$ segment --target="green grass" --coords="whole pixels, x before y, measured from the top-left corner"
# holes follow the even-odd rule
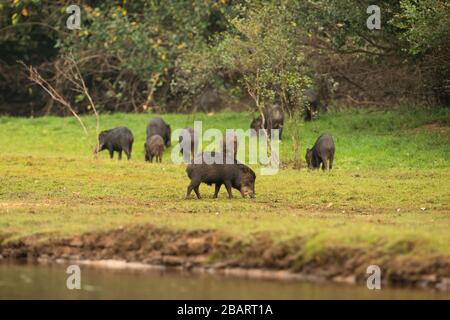
[[[417,257],[450,256],[450,113],[448,108],[436,111],[404,110],[384,112],[380,111],[352,110],[328,114],[313,122],[301,125],[301,159],[307,146],[311,146],[322,131],[333,134],[336,145],[335,169],[329,173],[292,170],[289,164],[293,156],[288,127],[281,148],[281,156],[287,167],[274,176],[261,176],[257,166],[256,200],[240,199],[236,190],[234,199],[228,200],[223,189],[217,200],[212,199],[213,187],[201,186],[202,200],[184,200],[188,180],[185,173],[185,165],[170,164],[170,150],[166,151],[162,164],[144,163],[143,148],[146,124],[151,116],[130,114],[101,115],[102,130],[124,124],[134,132],[135,140],[132,161],[110,161],[106,151],[101,154],[100,159],[94,160],[79,126],[73,118],[46,117],[33,119],[0,117],[0,234],[10,240],[36,235],[42,237],[79,234],[83,232],[146,223],[176,229],[214,229],[245,239],[259,232],[268,232],[277,242],[297,237],[305,239],[307,253],[312,254],[328,247],[341,246],[356,248],[375,248],[381,252]],[[252,114],[224,112],[211,115],[202,114],[184,115],[167,114],[162,116],[174,129],[192,125],[193,120],[203,120],[203,128],[248,128]],[[94,123],[93,117],[83,117],[91,128]],[[414,243],[405,249],[403,243]]]
[[[399,111],[373,112],[365,110],[352,110],[326,114],[318,121],[302,124],[301,133],[301,158],[303,159],[306,148],[312,146],[320,133],[326,131],[333,135],[337,147],[336,158],[336,165],[341,169],[376,168],[447,168],[450,151],[448,144],[450,140],[450,109],[441,109],[433,112],[413,109]],[[22,118],[0,117],[0,144],[4,155],[18,155],[25,156],[90,158],[92,153],[75,118],[46,117],[33,119]],[[184,115],[170,114],[161,116],[175,129],[193,125],[194,120],[203,121],[203,129],[216,128],[223,131],[227,128],[240,128],[247,129],[252,117],[251,113],[240,113],[224,112],[211,115],[203,114]],[[145,139],[146,125],[151,116],[142,114],[115,114],[101,116],[101,130],[123,125],[127,126],[133,131],[135,138],[133,157],[137,160],[144,159],[143,146]],[[292,160],[292,145],[288,138],[280,146],[282,159],[286,161]],[[82,117],[92,130],[96,121],[92,117]],[[170,160],[170,149],[165,154],[166,162]],[[290,138],[289,125],[284,135]],[[103,151],[102,158],[108,158],[107,152]]]

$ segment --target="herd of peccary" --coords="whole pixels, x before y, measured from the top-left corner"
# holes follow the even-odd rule
[[[232,197],[232,188],[237,189],[243,197],[253,198],[255,194],[255,186],[256,174],[252,169],[237,160],[238,140],[234,133],[224,135],[221,145],[223,149],[219,152],[211,151],[198,153],[198,134],[193,128],[187,127],[182,129],[178,140],[180,144],[180,151],[185,162],[189,163],[186,170],[190,183],[187,189],[186,197],[190,196],[193,190],[199,200],[201,197],[198,186],[202,183],[215,186],[214,198],[217,198],[220,187],[224,185],[230,198]],[[156,162],[162,162],[163,151],[171,144],[171,127],[161,117],[155,117],[148,122],[146,133],[147,133],[146,141],[144,145],[145,161]],[[119,161],[122,156],[122,151],[126,154],[128,161],[131,157],[132,147],[134,140],[131,130],[125,127],[117,127],[100,133],[98,139],[99,144],[94,153],[104,150],[108,150],[112,160],[114,152],[118,152]],[[312,148],[307,150],[305,158],[309,169],[316,169],[321,166],[323,170],[331,170],[333,166],[335,147],[332,136],[327,133],[320,135]],[[274,105],[265,109],[261,116],[252,120],[250,127],[257,132],[264,129],[270,135],[273,129],[279,129],[279,137],[281,141],[284,122],[284,114],[282,108],[278,105]],[[197,161],[199,157],[201,161]]]

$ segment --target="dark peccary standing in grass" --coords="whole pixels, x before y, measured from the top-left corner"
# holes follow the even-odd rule
[[[263,124],[263,120],[261,115],[253,120],[251,123],[250,128],[254,129],[258,134],[260,129],[267,129],[270,136],[272,129],[279,129],[279,139],[282,140],[282,134],[284,123],[284,113],[281,107],[277,104],[276,104],[264,109],[263,113],[264,117],[264,126]]]
[[[198,146],[198,134],[193,128],[187,127],[189,128],[184,128],[181,132],[179,136],[180,150],[180,152],[183,156],[184,161],[187,162],[194,158],[197,152]]]
[[[94,152],[97,153],[105,149],[109,151],[110,157],[112,159],[114,155],[114,151],[118,152],[120,161],[122,157],[122,151],[124,151],[126,155],[128,160],[131,158],[132,147],[134,140],[131,130],[126,127],[118,127],[116,128],[104,131],[99,134],[99,145]]]
[[[145,155],[145,161],[148,161],[153,162],[153,158],[156,157],[156,161],[161,163],[162,161],[162,157],[165,147],[164,141],[162,137],[159,135],[151,135],[153,136],[149,137],[144,145]]]
[[[329,133],[324,133],[318,138],[311,150],[308,147],[305,158],[309,169],[315,169],[320,167],[320,164],[322,164],[322,170],[327,170],[327,162],[328,164],[328,169],[332,170],[335,150],[335,145],[332,137]]]
[[[154,117],[156,118],[151,119],[148,124],[147,127],[147,138],[149,138],[154,135],[159,135],[163,138],[165,146],[168,147],[170,146],[171,138],[171,130],[170,126],[166,123],[165,124],[164,120],[158,117]]]
[[[200,164],[189,164],[186,170],[187,174],[191,181],[187,189],[187,194],[186,196],[188,199],[193,189],[199,199],[201,198],[199,190],[200,183],[205,183],[209,185],[215,184],[215,189],[214,198],[217,198],[221,185],[225,185],[229,198],[232,198],[232,188],[238,189],[244,198],[248,195],[252,198],[254,198],[255,192],[255,182],[256,176],[253,170],[241,163],[227,164],[219,164],[215,163],[211,164],[202,163]]]

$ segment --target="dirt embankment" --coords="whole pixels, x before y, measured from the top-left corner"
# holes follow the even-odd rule
[[[365,250],[341,247],[328,248],[311,255],[304,252],[304,241],[300,238],[282,242],[274,242],[268,234],[257,234],[251,239],[246,241],[209,230],[187,231],[162,229],[147,225],[102,232],[88,233],[75,237],[44,240],[34,237],[16,241],[2,241],[0,236],[0,255],[5,259],[35,259],[54,260],[58,259],[77,260],[100,260],[111,259],[174,267],[215,269],[219,270],[254,269],[277,272],[282,270],[294,275],[301,275],[305,277],[352,283],[366,281],[366,270],[369,265],[379,265],[382,271],[382,282],[392,285],[401,285],[424,286],[450,291],[450,258],[438,257],[422,260],[411,257],[377,252],[376,250]]]

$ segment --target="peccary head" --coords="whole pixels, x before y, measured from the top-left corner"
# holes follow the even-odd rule
[[[106,148],[106,144],[107,136],[109,132],[109,129],[108,131],[104,131],[99,134],[98,141],[98,145],[94,150],[94,152],[95,154],[105,149]]]
[[[314,169],[313,164],[313,153],[311,149],[307,148],[306,155],[305,154],[305,159],[307,163],[309,169]]]
[[[256,175],[253,170],[248,167],[244,165],[243,164],[240,168],[241,174],[240,190],[241,194],[244,199],[248,194],[250,198],[254,198],[255,194],[255,185]]]

